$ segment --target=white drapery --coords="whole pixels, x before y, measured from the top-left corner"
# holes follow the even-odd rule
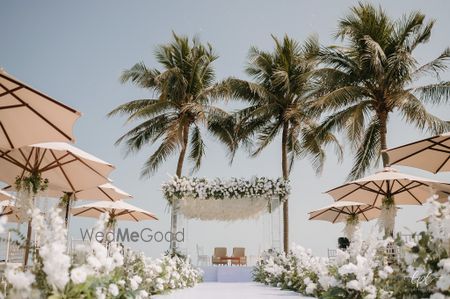
[[[266,197],[249,197],[235,198],[213,199],[204,199],[183,197],[183,198],[179,200],[179,212],[189,219],[208,220],[231,221],[250,219],[258,218],[262,214],[273,210],[278,207],[280,202],[278,198]]]

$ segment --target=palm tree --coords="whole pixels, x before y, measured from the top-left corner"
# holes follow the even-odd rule
[[[228,96],[245,101],[250,105],[236,113],[236,128],[235,137],[239,143],[249,146],[253,145],[252,136],[257,138],[256,148],[251,149],[251,155],[256,156],[270,144],[281,131],[281,168],[283,178],[287,180],[295,159],[301,157],[309,156],[317,172],[321,170],[325,155],[322,145],[336,141],[333,135],[325,133],[320,141],[312,132],[317,128],[317,119],[319,114],[313,107],[314,98],[316,88],[314,74],[317,65],[318,41],[314,38],[310,38],[302,45],[287,36],[281,41],[272,36],[275,43],[275,48],[273,52],[263,52],[252,46],[249,53],[249,62],[245,72],[255,80],[252,82],[231,77],[223,82],[229,92]],[[284,251],[288,253],[289,237],[289,217],[288,201],[286,198],[283,204],[283,241]]]
[[[428,112],[424,104],[437,104],[448,101],[450,93],[450,82],[439,81],[439,74],[447,68],[446,62],[450,57],[450,48],[445,49],[436,59],[420,66],[412,54],[417,47],[429,41],[434,22],[425,20],[425,16],[419,12],[414,12],[397,20],[391,20],[381,8],[376,8],[369,4],[360,4],[351,9],[351,13],[340,21],[336,37],[346,42],[346,46],[334,46],[323,49],[320,54],[322,61],[326,66],[320,70],[324,95],[317,103],[318,108],[333,113],[322,123],[321,132],[328,132],[334,130],[344,131],[356,151],[353,167],[349,175],[349,179],[357,178],[363,175],[371,165],[377,164],[381,154],[384,167],[389,166],[388,156],[381,152],[387,148],[387,126],[392,112],[399,112],[405,121],[421,129],[426,129],[433,133],[437,134],[450,129],[449,123],[442,120]],[[425,75],[432,75],[438,80],[433,83],[419,84],[425,82],[432,82]]]
[[[148,89],[157,97],[148,99],[139,99],[120,105],[108,114],[109,116],[118,115],[128,115],[128,122],[139,121],[138,125],[127,132],[117,140],[116,144],[125,143],[129,152],[136,152],[147,146],[159,142],[159,146],[149,157],[143,167],[141,174],[144,178],[154,173],[162,163],[172,155],[178,154],[176,176],[181,177],[185,160],[186,153],[194,165],[192,171],[198,170],[205,152],[205,146],[200,129],[202,125],[214,136],[227,145],[232,151],[234,145],[231,133],[227,131],[221,121],[229,116],[225,111],[212,105],[212,99],[217,97],[220,91],[214,82],[215,74],[212,64],[218,57],[213,51],[211,44],[203,45],[195,38],[191,43],[188,38],[173,34],[173,41],[166,45],[159,46],[155,53],[156,59],[162,65],[162,70],[147,67],[144,63],[137,63],[130,69],[123,72],[120,80],[124,83],[130,81],[140,88]],[[171,202],[171,232],[175,233],[177,229],[177,202]],[[173,239],[169,245],[173,252],[176,247],[176,243]]]

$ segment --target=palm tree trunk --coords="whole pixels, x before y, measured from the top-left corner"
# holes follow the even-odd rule
[[[390,166],[389,159],[389,158],[386,152],[382,152],[387,149],[387,113],[381,113],[380,117],[379,118],[381,123],[380,138],[381,147],[382,153],[383,167],[387,167]]]
[[[287,148],[288,130],[289,126],[287,122],[284,122],[283,126],[282,137],[282,171],[283,179],[287,180],[289,178],[289,174],[287,156]],[[285,198],[283,205],[283,248],[285,253],[288,253],[289,249],[289,215],[288,198]]]
[[[182,136],[182,147],[179,156],[177,164],[176,175],[177,177],[181,177],[185,157],[188,143],[189,128],[189,124],[186,124],[183,129]],[[172,201],[171,218],[171,231],[170,250],[173,254],[176,250],[176,240],[175,236],[177,232],[178,226],[178,217],[177,213],[178,205],[178,201]]]

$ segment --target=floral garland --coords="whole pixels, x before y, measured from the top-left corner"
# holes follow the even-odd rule
[[[346,221],[346,224],[344,228],[344,235],[350,240],[352,239],[355,232],[356,231],[359,224],[359,220],[358,215],[354,214],[350,214],[352,215],[349,215]]]
[[[279,178],[275,180],[264,177],[254,177],[250,180],[246,180],[241,178],[233,178],[226,180],[222,180],[217,178],[213,180],[208,180],[205,178],[196,178],[180,177],[174,176],[167,182],[162,185],[163,194],[170,203],[175,199],[188,198],[209,200],[212,199],[234,199],[254,197],[263,198],[279,197],[281,199],[286,198],[290,192],[290,187],[289,180]]]
[[[385,238],[392,236],[393,234],[395,223],[395,219],[397,212],[397,210],[393,197],[388,197],[382,200],[381,213],[378,219],[378,223],[380,231],[380,232],[384,230]]]
[[[223,180],[218,179],[210,180],[203,178],[191,178],[183,177],[179,178],[175,176],[162,185],[162,190],[165,197],[171,205],[177,200],[177,208],[186,218],[205,220],[217,220],[228,221],[253,218],[257,217],[266,210],[270,212],[286,199],[290,192],[289,180],[278,179],[274,180],[263,177],[255,177],[249,180],[234,178]]]
[[[34,206],[34,197],[40,192],[45,191],[48,187],[49,182],[47,178],[42,178],[41,174],[37,172],[33,172],[26,176],[17,176],[15,182],[15,189],[17,193],[15,205],[18,211],[18,216],[20,220],[24,222],[29,220],[30,213]]]

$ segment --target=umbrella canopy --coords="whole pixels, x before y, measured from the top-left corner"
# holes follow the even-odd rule
[[[14,196],[10,194],[9,193],[2,190],[0,190],[0,201],[4,201],[14,199]]]
[[[442,194],[450,194],[450,184],[444,183],[429,179],[417,177],[399,172],[392,168],[385,168],[385,169],[367,177],[350,182],[326,192],[332,196],[337,201],[346,200],[360,202],[375,206],[379,206],[384,198],[393,197],[394,201],[396,205],[421,205],[432,196],[432,189],[439,190]]]
[[[390,164],[396,164],[418,168],[434,173],[450,171],[450,132],[443,134],[394,148],[386,150],[386,152],[389,156]]]
[[[0,69],[0,147],[7,150],[41,142],[58,141],[73,142],[74,138],[72,132],[75,121],[82,115],[79,112],[57,101],[42,93],[19,81],[8,74],[2,69]]]
[[[72,216],[79,216],[88,217],[99,218],[101,214],[105,213],[109,213],[110,217],[116,220],[140,221],[145,220],[158,220],[158,218],[152,213],[122,201],[100,201],[96,202],[78,206],[71,209]]]
[[[74,198],[78,200],[95,200],[116,201],[124,199],[131,199],[132,195],[129,194],[110,183],[106,183],[99,186],[92,188],[73,192]],[[64,195],[64,193],[53,190],[49,190],[47,193],[48,196],[53,197],[60,197]]]
[[[0,201],[0,217],[3,216],[7,216],[8,218],[8,222],[13,222],[20,223],[24,221],[20,218],[21,213],[20,212],[15,206],[13,202],[9,200],[3,200],[5,201]]]
[[[332,223],[345,222],[349,216],[356,216],[359,221],[369,221],[376,218],[380,215],[380,208],[376,206],[373,206],[358,202],[344,201],[339,201],[331,204],[327,206],[311,212],[309,214],[309,220],[320,220],[327,221]]]
[[[113,185],[109,183],[107,183],[94,188],[75,192],[75,199],[90,200],[112,201],[116,201],[124,199],[131,199],[132,197],[131,195]]]
[[[69,144],[61,142],[53,143],[42,143],[11,150],[4,151],[0,149],[0,180],[8,183],[14,185],[17,177],[22,177],[28,173],[36,172],[41,174],[41,177],[49,179],[49,190],[64,191],[68,192],[87,189],[103,184],[109,181],[107,178],[109,174],[114,168],[114,166]]]

